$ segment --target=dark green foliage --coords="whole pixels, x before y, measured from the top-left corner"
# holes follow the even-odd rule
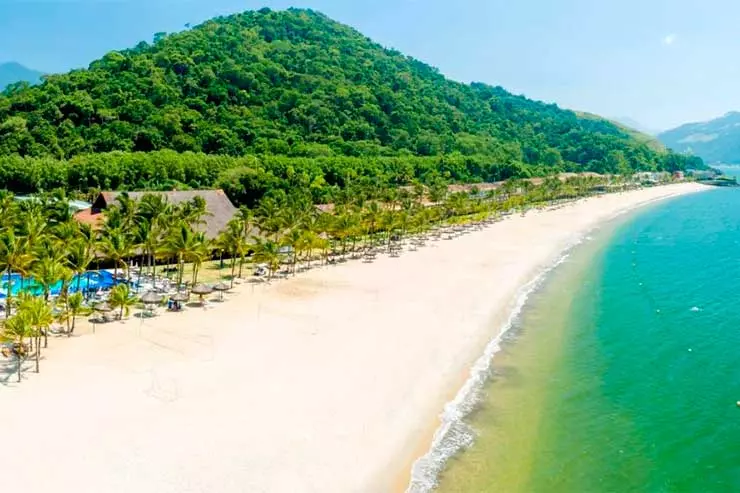
[[[0,98],[0,156],[17,155],[36,159],[0,158],[0,185],[20,192],[49,187],[148,188],[223,186],[240,202],[253,203],[269,187],[310,186],[317,201],[352,179],[378,184],[405,184],[415,178],[484,181],[564,171],[616,172],[637,169],[685,168],[683,158],[652,150],[615,125],[599,118],[583,118],[570,111],[513,95],[500,88],[479,84],[466,85],[447,80],[433,68],[397,52],[383,49],[354,30],[309,10],[274,11],[262,10],[212,20],[176,35],[157,34],[154,45],[144,43],[124,52],[111,52],[85,69],[47,77],[39,87],[11,87]]]

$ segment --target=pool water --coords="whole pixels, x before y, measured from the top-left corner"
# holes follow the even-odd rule
[[[89,271],[84,274],[74,276],[69,288],[70,293],[82,292],[107,288],[111,287],[115,284],[113,276],[109,271]],[[43,286],[32,278],[23,278],[20,274],[14,273],[9,276],[5,273],[0,279],[0,298],[6,297],[10,287],[10,292],[13,296],[17,296],[21,291],[37,295],[43,295]],[[62,287],[62,282],[60,281],[51,286],[51,295],[56,296],[60,294]]]

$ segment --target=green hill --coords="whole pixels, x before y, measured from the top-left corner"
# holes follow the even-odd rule
[[[658,137],[665,145],[677,152],[695,154],[710,163],[721,163],[736,164],[740,163],[740,112],[729,112],[722,117],[706,122],[687,124],[672,130],[661,133]]]
[[[628,119],[624,119],[625,121],[614,119],[606,119],[600,116],[585,112],[575,112],[580,117],[588,119],[609,121],[635,140],[638,142],[646,144],[650,148],[658,152],[664,152],[668,149],[654,136],[637,128],[636,122],[631,121]]]
[[[29,69],[15,62],[0,63],[0,91],[2,91],[8,86],[20,82],[26,82],[30,84],[38,84],[41,80],[42,73],[34,70]]]
[[[41,86],[9,89],[0,99],[0,156],[26,156],[27,161],[0,157],[0,185],[22,188],[43,177],[47,186],[68,184],[72,186],[163,187],[174,180],[192,186],[206,186],[227,168],[247,168],[265,180],[284,184],[297,171],[312,170],[301,182],[342,186],[343,176],[354,175],[377,182],[405,183],[414,178],[426,180],[438,173],[444,179],[468,181],[492,180],[558,171],[618,172],[633,169],[677,169],[687,167],[687,158],[657,151],[629,131],[606,120],[580,117],[575,112],[510,94],[502,88],[476,83],[468,85],[447,80],[436,69],[375,43],[356,31],[310,10],[272,11],[265,9],[211,20],[179,34],[157,34],[152,45],[144,42],[127,51],[111,52],[85,69],[47,77]],[[237,161],[220,160],[217,172],[206,170],[195,180],[169,171],[179,152],[231,156]],[[105,169],[99,166],[97,155],[110,152]],[[34,177],[24,168],[38,168]],[[50,159],[64,160],[52,166]]]

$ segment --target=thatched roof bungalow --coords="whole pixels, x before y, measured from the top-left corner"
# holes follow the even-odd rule
[[[171,191],[163,192],[127,192],[129,197],[135,201],[140,200],[145,195],[163,195],[168,203],[175,205],[192,200],[196,196],[202,197],[206,204],[206,217],[204,217],[204,224],[198,226],[199,230],[205,233],[209,239],[215,238],[226,229],[228,222],[237,214],[237,209],[221,189],[215,190]],[[110,206],[115,204],[116,200],[123,192],[104,191],[100,193],[90,208],[78,212],[75,217],[78,221],[89,224],[97,228],[102,227],[104,216],[104,211]]]

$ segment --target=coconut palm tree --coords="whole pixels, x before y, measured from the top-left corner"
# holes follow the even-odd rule
[[[365,233],[370,240],[370,247],[375,247],[375,239],[381,219],[382,213],[383,212],[381,207],[377,201],[373,201],[368,203],[362,213],[362,217]]]
[[[137,203],[131,198],[127,192],[123,192],[116,197],[116,202],[115,206],[116,210],[120,212],[120,226],[125,230],[129,230],[134,223],[137,210]]]
[[[33,256],[29,252],[27,239],[17,235],[11,228],[0,234],[0,272],[4,272],[7,280],[6,299],[6,316],[10,316],[12,303],[13,291],[13,273],[26,273],[33,260]]]
[[[10,342],[12,345],[12,350],[17,362],[17,381],[21,383],[21,377],[22,367],[28,356],[28,346],[25,342],[27,338],[30,341],[34,334],[34,332],[26,313],[21,312],[14,315],[6,320],[0,332],[0,340],[4,342]]]
[[[42,288],[44,301],[48,303],[52,288],[66,275],[65,270],[68,270],[60,259],[54,257],[44,256],[39,258],[33,263],[31,271],[34,280],[40,284]]]
[[[120,309],[119,318],[122,319],[130,314],[131,308],[137,303],[137,299],[131,292],[130,287],[126,284],[119,284],[112,289],[108,301],[111,307]]]
[[[267,278],[271,280],[274,274],[280,267],[280,244],[270,239],[258,238],[255,247],[255,255],[254,253],[255,262],[264,263],[268,266],[269,274]]]
[[[193,269],[192,278],[192,286],[196,286],[202,264],[211,257],[211,246],[204,233],[200,232],[196,232],[194,235],[194,244],[191,250],[190,250],[188,259],[192,262]]]
[[[114,262],[114,279],[117,278],[119,266],[128,272],[128,265],[125,260],[130,256],[133,248],[132,242],[129,236],[119,227],[114,229],[106,229],[103,234],[100,246],[104,256]]]
[[[0,190],[0,210],[3,214],[0,214],[0,231],[5,231],[9,229],[14,229],[16,225],[16,221],[19,215],[19,209],[18,202],[15,200],[14,195],[6,190]]]
[[[271,237],[273,241],[278,241],[279,237],[285,226],[284,217],[284,213],[285,209],[284,205],[272,197],[268,196],[261,200],[258,208],[256,212],[257,224],[260,233],[266,236]]]
[[[234,217],[227,225],[227,229],[221,233],[217,240],[217,242],[220,246],[230,257],[231,281],[231,287],[233,288],[236,270],[237,257],[240,259],[240,275],[241,273],[241,267],[246,251],[246,242],[243,233],[243,222],[238,217]]]
[[[202,237],[196,234],[192,229],[185,221],[181,221],[170,233],[163,243],[163,250],[173,257],[177,259],[178,265],[178,279],[177,283],[178,289],[181,289],[184,273],[185,262],[191,259],[194,251],[198,248],[198,244]]]
[[[33,335],[35,339],[35,371],[39,373],[39,363],[41,350],[40,341],[42,336],[47,337],[48,331],[54,320],[52,311],[48,304],[41,298],[23,294],[21,300],[19,307],[19,313],[23,313],[28,317],[28,321],[33,331]],[[46,342],[44,347],[47,347]]]
[[[78,237],[73,241],[69,245],[66,262],[68,268],[75,274],[76,274],[75,291],[80,292],[81,290],[81,282],[83,275],[87,272],[95,258],[90,246],[82,239]]]
[[[65,298],[65,310],[59,314],[58,321],[61,323],[66,323],[68,328],[67,333],[68,337],[72,336],[75,330],[76,324],[76,318],[81,315],[91,314],[92,310],[84,305],[84,295],[80,292],[77,292],[70,294]]]
[[[193,229],[205,222],[204,218],[209,215],[207,208],[207,204],[204,198],[198,195],[196,195],[190,200],[182,204],[180,211],[180,218]]]

